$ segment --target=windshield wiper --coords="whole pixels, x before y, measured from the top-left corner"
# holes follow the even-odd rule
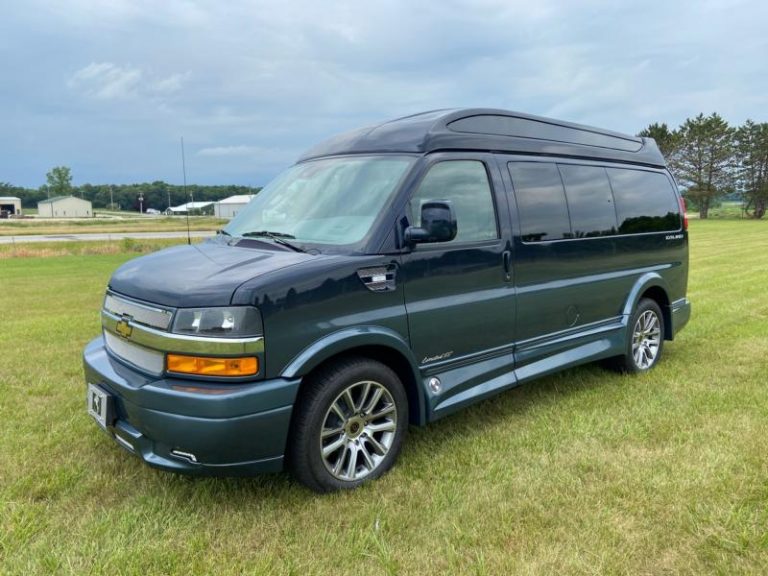
[[[241,237],[266,237],[281,245],[285,246],[295,251],[305,253],[305,250],[285,240],[286,238],[291,239],[295,239],[295,236],[287,233],[262,230],[260,231],[254,231],[243,233]]]

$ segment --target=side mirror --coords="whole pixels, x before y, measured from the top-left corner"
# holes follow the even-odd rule
[[[423,203],[421,207],[421,227],[410,226],[405,231],[405,239],[408,244],[446,242],[453,240],[457,233],[457,223],[452,203],[444,200],[430,200]]]

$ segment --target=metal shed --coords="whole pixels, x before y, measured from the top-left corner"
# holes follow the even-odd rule
[[[214,206],[214,214],[216,217],[229,219],[233,218],[243,209],[244,209],[255,195],[235,195],[217,202]]]
[[[93,217],[92,202],[72,196],[60,196],[38,202],[38,213],[40,217],[61,218],[72,218]]]

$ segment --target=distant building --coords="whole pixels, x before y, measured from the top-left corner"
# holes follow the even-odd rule
[[[245,208],[255,195],[235,195],[216,202],[214,206],[214,217],[229,219],[233,218],[244,208]]]
[[[188,213],[193,214],[212,214],[214,202],[207,202],[190,202],[174,207],[170,207],[165,210],[165,215],[184,215]]]
[[[21,214],[21,200],[17,197],[0,197],[0,218],[6,218],[19,215]]]
[[[92,202],[72,196],[60,196],[38,202],[38,214],[40,217],[73,218],[93,217]]]

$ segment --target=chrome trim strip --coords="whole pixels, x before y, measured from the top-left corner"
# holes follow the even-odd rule
[[[130,316],[135,322],[163,330],[167,330],[170,325],[173,315],[173,311],[142,304],[128,300],[118,296],[111,292],[107,292],[104,302],[104,310],[108,311],[116,316]]]
[[[687,297],[684,297],[679,299],[672,302],[671,307],[673,312],[677,312],[681,309],[691,304]]]
[[[195,455],[191,453],[187,452],[182,452],[184,451],[174,449],[169,453],[173,456],[193,463],[197,463],[198,461]]]
[[[130,451],[131,453],[135,453],[136,451],[133,445],[127,440],[118,434],[116,432],[113,436],[116,441],[126,449]]]
[[[126,320],[103,309],[102,314],[102,324],[103,328],[118,337],[142,346],[163,352],[230,356],[245,355],[252,355],[264,352],[264,340],[262,336],[251,338],[224,338],[204,337],[175,334],[157,330],[137,323],[131,320],[126,322],[131,329],[131,334],[126,338],[117,331],[117,324]]]
[[[626,327],[625,317],[623,316],[616,316],[580,325],[567,329],[520,341],[517,344],[517,352],[528,351],[543,346],[547,346],[564,342],[585,336]]]

